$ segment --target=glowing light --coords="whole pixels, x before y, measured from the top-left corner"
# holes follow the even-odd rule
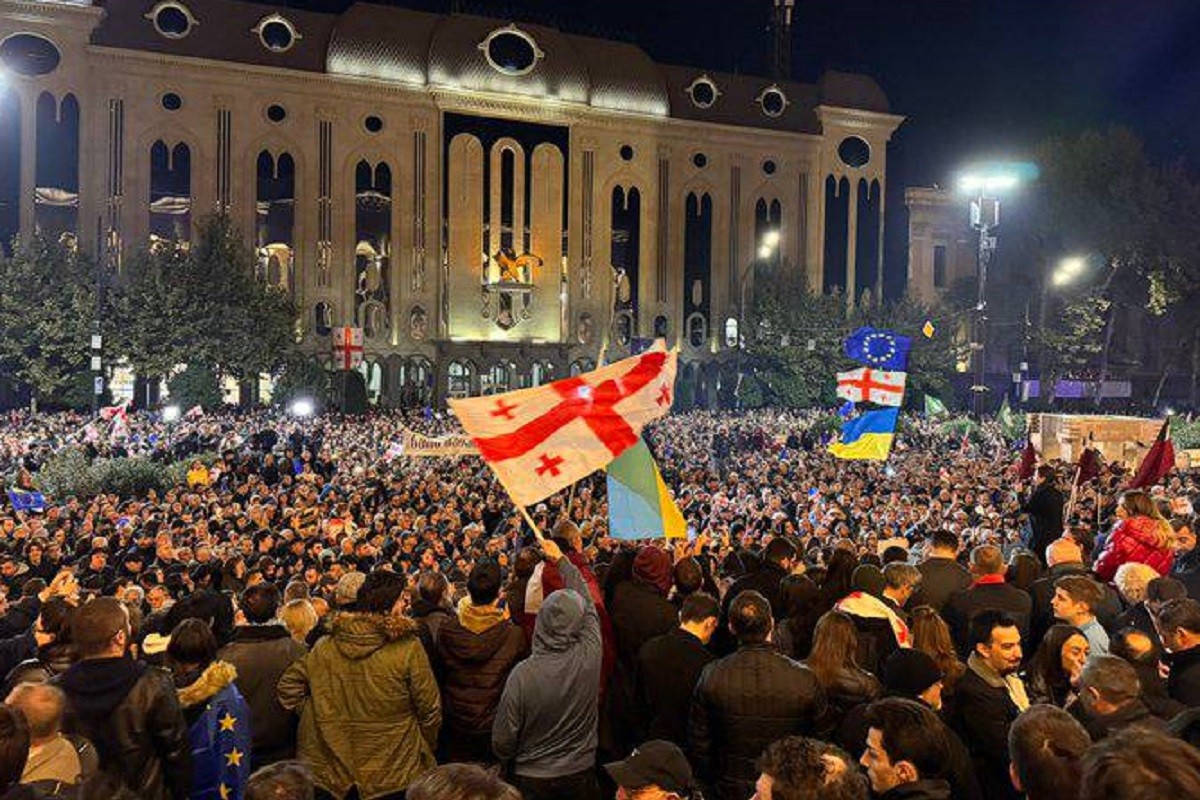
[[[773,229],[766,232],[763,241],[764,245],[771,248],[778,246],[781,236],[778,230]]]
[[[292,402],[289,409],[291,414],[297,417],[306,418],[311,416],[315,410],[315,406],[312,400],[307,398],[301,398]]]
[[[1077,276],[1083,272],[1086,267],[1086,260],[1081,257],[1071,257],[1063,259],[1060,263],[1059,268],[1066,276],[1073,277]]]
[[[177,421],[180,417],[181,411],[179,405],[169,405],[162,408],[162,420],[169,423]]]
[[[772,255],[773,249],[769,246],[765,244],[760,246],[758,252],[759,258],[764,259],[768,258]]]

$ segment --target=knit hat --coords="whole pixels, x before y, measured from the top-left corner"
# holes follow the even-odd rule
[[[913,648],[903,648],[895,651],[886,659],[882,676],[885,687],[894,694],[905,698],[914,699],[944,677],[943,673],[927,653]]]
[[[655,546],[646,546],[640,549],[634,561],[632,570],[634,579],[664,595],[668,593],[672,585],[673,573],[673,566],[671,556],[664,550]]]
[[[356,602],[358,594],[366,578],[364,572],[352,571],[343,575],[338,582],[334,594],[335,602],[340,606],[349,606]]]

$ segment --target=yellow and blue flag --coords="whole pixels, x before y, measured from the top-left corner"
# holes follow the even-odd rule
[[[860,460],[886,460],[890,453],[898,417],[899,408],[887,408],[879,410],[866,412],[856,418],[845,423],[841,435],[838,440],[829,445],[829,452],[838,458]]]
[[[640,439],[607,466],[607,481],[609,516],[609,536],[616,539],[630,540],[654,538],[686,538],[687,532],[684,517],[669,492],[645,442]]]
[[[844,345],[846,355],[851,359],[866,366],[879,370],[894,372],[905,372],[907,368],[907,360],[911,345],[911,339],[892,331],[863,326],[851,333],[846,339]]]

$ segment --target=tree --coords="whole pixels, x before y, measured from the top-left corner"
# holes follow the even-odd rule
[[[220,406],[223,402],[223,394],[218,378],[209,367],[197,362],[191,364],[171,377],[168,382],[168,390],[172,401],[177,403],[185,410],[198,405],[206,409],[212,409]]]
[[[958,355],[955,339],[957,317],[952,307],[930,309],[907,297],[894,303],[863,304],[846,316],[844,301],[838,293],[818,295],[810,292],[802,275],[781,272],[764,274],[759,285],[770,286],[770,291],[756,292],[748,326],[741,400],[743,406],[830,407],[837,402],[835,372],[856,368],[856,364],[845,356],[843,346],[846,335],[863,324],[893,330],[914,340],[909,360],[906,398],[910,404],[920,405],[924,392],[944,396]],[[926,337],[920,332],[927,320],[936,319],[934,337]]]
[[[204,336],[207,319],[203,305],[194,295],[189,254],[185,246],[169,243],[142,250],[131,258],[113,296],[113,308],[117,321],[114,338],[117,351],[140,376],[157,379],[167,375],[180,363],[190,363],[199,356],[198,345]]]
[[[271,400],[279,406],[286,406],[295,399],[304,398],[320,403],[325,399],[329,382],[329,373],[325,370],[310,356],[295,351],[286,358],[281,372],[277,378]]]
[[[88,403],[90,384],[79,379],[89,370],[90,346],[96,300],[96,276],[93,262],[75,249],[36,232],[31,238],[18,244],[11,258],[0,260],[0,360],[5,372],[17,383],[28,387],[39,404],[81,406]]]

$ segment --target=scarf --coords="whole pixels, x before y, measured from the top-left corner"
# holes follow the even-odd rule
[[[887,619],[899,646],[903,648],[911,648],[911,638],[908,626],[887,604],[869,593],[856,591],[849,594],[836,605],[836,609],[849,615],[867,619]]]
[[[1016,672],[1002,677],[976,653],[971,653],[968,658],[967,666],[989,685],[995,688],[1004,688],[1010,699],[1020,712],[1026,711],[1031,706],[1024,684]]]

